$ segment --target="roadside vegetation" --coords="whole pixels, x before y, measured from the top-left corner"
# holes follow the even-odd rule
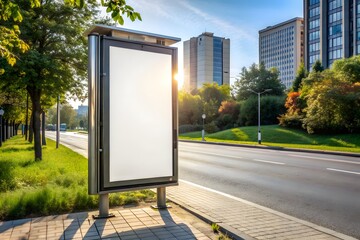
[[[262,136],[262,146],[268,146],[309,149],[350,152],[356,152],[360,153],[360,134],[352,133],[354,134],[309,134],[303,130],[287,128],[276,125],[261,126]],[[224,142],[236,144],[244,144],[257,145],[257,126],[252,126],[250,127],[246,127],[234,128],[210,134],[206,134],[205,137],[206,141],[213,142]],[[202,140],[201,131],[198,131],[180,134],[179,138],[185,140],[195,140],[200,141]]]
[[[87,188],[87,159],[80,155],[61,145],[58,150],[55,147],[55,142],[48,139],[47,145],[43,147],[43,161],[35,161],[33,158],[33,144],[29,143],[19,136],[15,136],[4,143],[3,147],[0,150],[0,220],[6,220],[29,217],[41,216],[53,214],[67,213],[77,211],[89,210],[98,208],[98,197],[93,195],[88,195]],[[129,204],[136,204],[143,201],[154,201],[154,193],[149,190],[138,191],[110,194],[110,206],[119,206]]]

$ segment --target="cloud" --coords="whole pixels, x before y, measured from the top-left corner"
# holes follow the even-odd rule
[[[227,32],[229,33],[238,40],[246,40],[255,41],[258,39],[239,26],[235,26],[232,24],[226,21],[215,16],[209,14],[191,5],[189,2],[185,1],[179,1],[180,4],[185,8],[193,13],[197,16],[201,18],[202,20],[210,23],[218,29],[225,33]]]

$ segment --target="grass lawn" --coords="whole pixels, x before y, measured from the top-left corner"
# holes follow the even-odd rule
[[[32,159],[34,158],[33,145],[29,143],[19,136],[16,136],[11,139],[6,141],[0,149],[0,220],[5,220],[54,214],[67,213],[77,211],[94,209],[98,209],[98,197],[87,194],[87,173],[88,163],[86,158],[63,146],[56,150],[54,141],[47,139],[47,145],[43,147],[43,160],[36,162]],[[110,206],[117,206],[136,203],[147,200],[154,200],[155,194],[149,190],[110,194]]]
[[[343,134],[321,135],[314,134],[312,135],[308,134],[304,131],[294,129],[284,128],[277,125],[272,125],[268,126],[262,126],[262,145],[267,146],[271,146],[293,148],[299,148],[323,150],[351,152],[360,152],[360,134]],[[212,142],[222,142],[257,145],[257,126],[250,127],[244,127],[231,129],[211,134],[206,134],[206,140]],[[201,131],[181,134],[179,138],[186,140],[201,140]]]

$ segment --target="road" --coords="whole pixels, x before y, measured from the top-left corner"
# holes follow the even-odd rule
[[[179,175],[181,179],[185,180],[235,196],[270,208],[360,239],[360,159],[355,157],[349,157],[324,154],[305,153],[262,149],[239,147],[223,146],[180,142],[179,147]],[[87,147],[86,137],[67,133],[60,136],[62,142],[84,151]]]

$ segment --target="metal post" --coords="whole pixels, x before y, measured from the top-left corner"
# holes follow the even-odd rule
[[[261,144],[261,125],[260,118],[261,120],[260,105],[260,94],[262,93],[258,93],[258,143]]]
[[[100,66],[99,62],[100,56],[100,40],[98,34],[93,34],[88,36],[88,57],[89,55],[88,64],[89,62],[88,71],[88,94],[89,92],[88,101],[89,110],[88,113],[88,166],[88,194],[98,194],[99,188],[98,176],[99,172],[98,165],[101,152],[99,150],[99,120],[98,109],[99,103],[98,94],[100,86]]]
[[[56,148],[59,148],[60,136],[60,106],[59,108],[60,101],[60,97],[58,94],[57,101],[57,119],[56,134]]]
[[[153,205],[152,208],[157,209],[162,209],[171,208],[171,206],[166,204],[166,188],[164,187],[161,187],[157,188],[157,206]]]

